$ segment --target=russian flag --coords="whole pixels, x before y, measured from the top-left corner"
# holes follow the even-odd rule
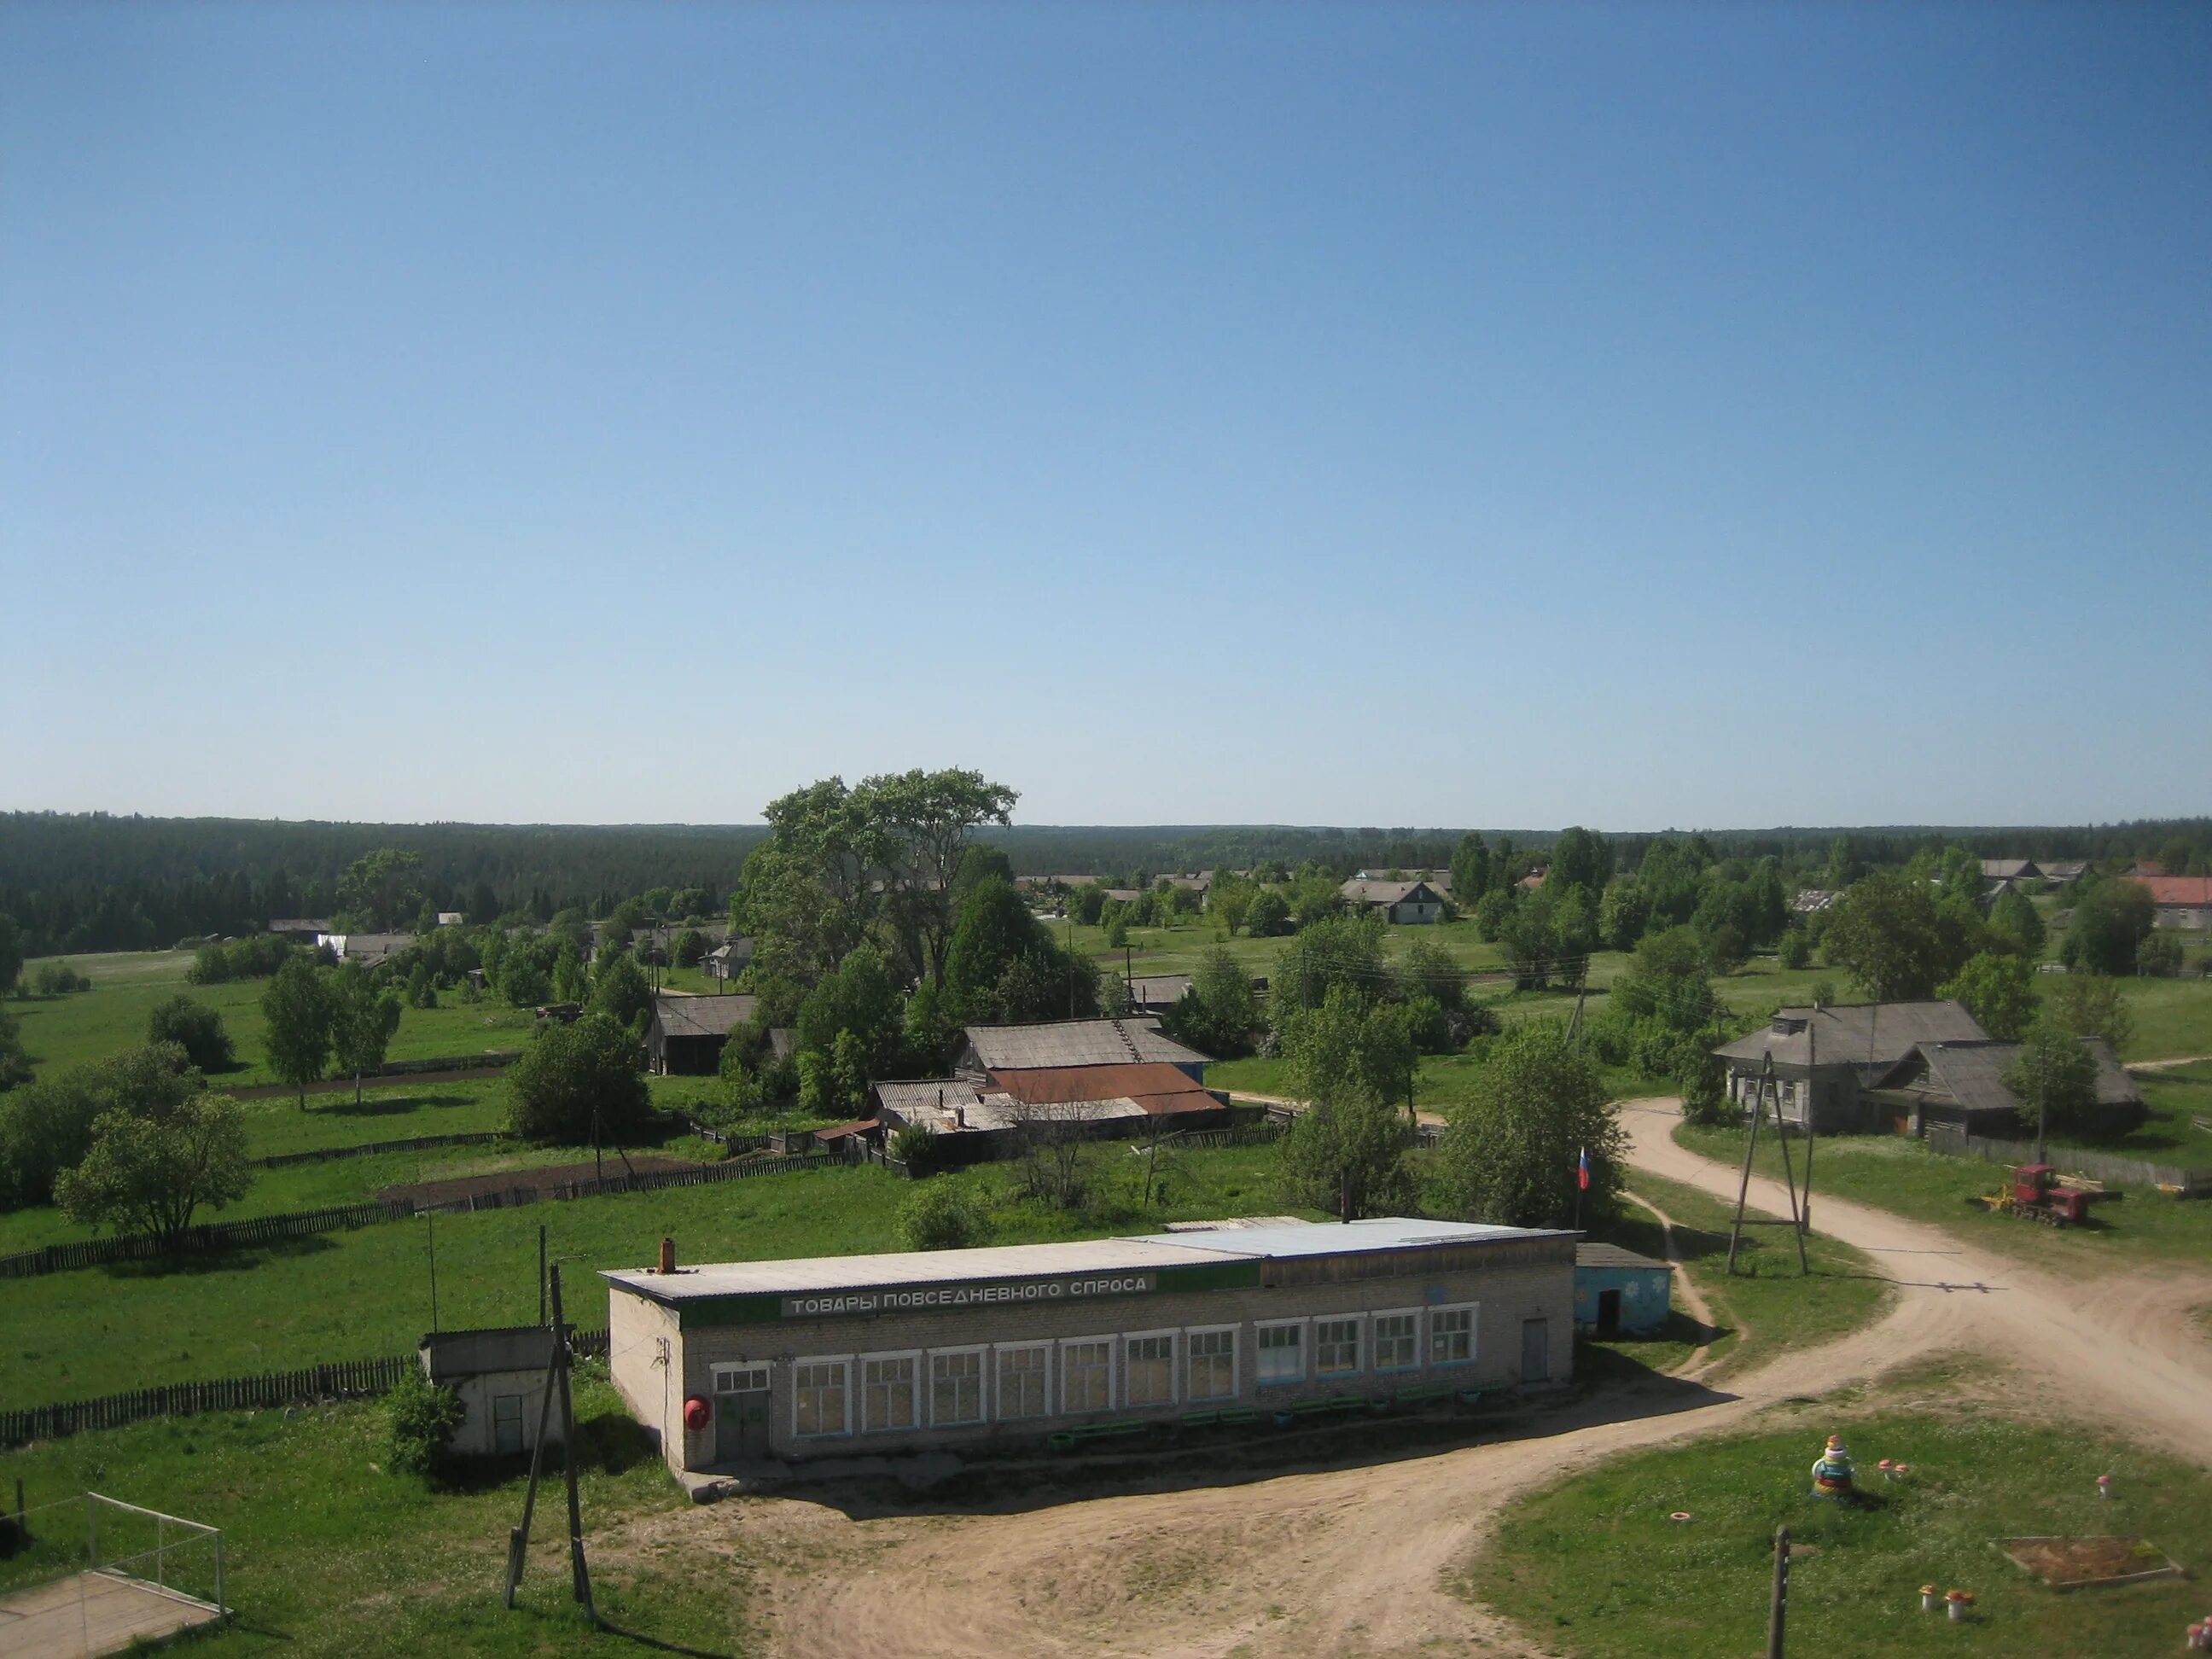
[[[1587,1191],[1590,1184],[1590,1169],[1587,1149],[1583,1147],[1580,1152],[1577,1169],[1577,1181],[1578,1189]]]

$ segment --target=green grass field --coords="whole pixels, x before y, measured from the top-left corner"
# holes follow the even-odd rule
[[[437,1653],[546,1656],[636,1652],[641,1643],[590,1629],[569,1597],[564,1516],[558,1482],[540,1495],[528,1568],[515,1612],[504,1611],[498,1597],[508,1528],[520,1521],[525,1476],[511,1463],[435,1492],[414,1478],[386,1474],[383,1412],[372,1404],[163,1419],[0,1454],[0,1481],[12,1499],[17,1478],[31,1506],[94,1491],[223,1528],[227,1597],[238,1612],[229,1626],[185,1638],[179,1647],[195,1655],[404,1656]],[[746,1631],[751,1563],[726,1553],[686,1554],[681,1522],[690,1507],[604,1378],[604,1364],[588,1361],[577,1373],[581,1507],[589,1538],[596,1605],[613,1624],[678,1650],[732,1656],[754,1652]],[[76,1568],[82,1511],[73,1507],[33,1518],[36,1544],[0,1562],[0,1589],[33,1584]],[[665,1546],[641,1547],[629,1534],[659,1516],[675,1521]],[[105,1553],[131,1547],[137,1537],[109,1517]],[[181,1553],[172,1564],[198,1589],[193,1560]]]
[[[1894,1136],[1830,1136],[1819,1140],[1815,1158],[1814,1214],[1818,1228],[1820,1194],[1831,1194],[1942,1226],[1969,1243],[2070,1272],[2097,1273],[2160,1256],[2200,1262],[2212,1256],[2212,1203],[2174,1201],[2145,1188],[2129,1188],[2124,1200],[2097,1206],[2091,1225],[2055,1230],[1986,1211],[1975,1200],[2001,1189],[2008,1176],[2002,1164],[1932,1153],[1923,1141]],[[1681,1145],[1734,1166],[1741,1162],[1747,1130],[1684,1127],[1676,1130]],[[1778,1144],[1771,1132],[1761,1136],[1758,1168],[1778,1180],[1783,1173]],[[1802,1143],[1793,1142],[1792,1152],[1802,1175]]]
[[[260,1000],[266,980],[194,987],[185,977],[193,958],[185,951],[92,955],[66,959],[94,981],[93,990],[52,1000],[12,1000],[6,1005],[21,1020],[23,1043],[39,1073],[94,1060],[146,1040],[149,1018],[155,1006],[182,992],[221,1012],[236,1051],[239,1066],[211,1079],[219,1086],[245,1087],[276,1081],[266,1067]],[[493,997],[468,1006],[449,994],[437,1009],[406,1009],[387,1053],[390,1060],[422,1059],[526,1047],[535,1027],[532,1013],[507,1007]]]
[[[127,1263],[10,1281],[0,1287],[0,1400],[23,1406],[165,1383],[406,1352],[432,1327],[429,1288],[431,1222],[422,1218],[171,1263]],[[576,1319],[587,1326],[605,1323],[607,1299],[592,1271],[650,1262],[662,1235],[673,1236],[687,1261],[742,1260],[898,1249],[897,1211],[915,1188],[879,1168],[829,1168],[698,1187],[441,1217],[434,1219],[440,1323],[447,1328],[527,1322],[536,1317],[537,1228],[548,1227],[551,1256],[568,1265]],[[1170,1220],[1283,1212],[1267,1146],[1181,1152],[1166,1162],[1167,1199],[1146,1210],[1134,1203],[1137,1160],[1124,1146],[1100,1148],[1101,1204],[1084,1215],[1048,1211],[1013,1198],[1012,1169],[997,1164],[939,1178],[968,1187],[990,1210],[1000,1242],[1030,1242],[1154,1230]],[[306,1167],[347,1170],[371,1159]]]
[[[1785,1351],[1831,1340],[1881,1317],[1894,1295],[1875,1261],[1850,1246],[1815,1233],[1808,1243],[1810,1276],[1801,1275],[1794,1244],[1786,1229],[1747,1229],[1733,1277],[1724,1272],[1731,1208],[1697,1189],[1637,1170],[1629,1186],[1674,1219],[1675,1247],[1709,1304],[1720,1334],[1712,1343],[1707,1382],[1749,1369]],[[1668,1330],[1663,1339],[1603,1345],[1656,1370],[1673,1370],[1689,1356],[1691,1328],[1678,1267]],[[1662,1230],[1646,1211],[1627,1205],[1621,1217],[1591,1235],[1657,1260],[1667,1258]]]
[[[1463,1576],[1462,1591],[1519,1620],[1549,1648],[1576,1659],[1711,1659],[1763,1650],[1775,1527],[1786,1523],[1804,1553],[1793,1561],[1790,1588],[1790,1650],[1875,1659],[1960,1652],[1994,1656],[2148,1654],[2179,1649],[2184,1628],[2203,1612],[2203,1584],[2175,1580],[2061,1595],[2029,1577],[1990,1547],[1995,1537],[2142,1533],[2187,1567],[2200,1567],[2212,1553],[2212,1486],[2197,1471],[2089,1426],[2031,1426],[1994,1413],[1955,1414],[1931,1410],[1802,1413],[1792,1425],[1620,1458],[1511,1505],[1492,1544]],[[1885,1506],[1862,1510],[1810,1496],[1808,1470],[1830,1430],[1844,1434],[1862,1479]],[[1974,1593],[1979,1621],[1960,1626],[1919,1611],[1917,1588],[1929,1582]],[[1886,1455],[1912,1465],[1911,1483],[1881,1486],[1873,1465]],[[2112,1473],[2119,1499],[2100,1500],[2094,1482]]]

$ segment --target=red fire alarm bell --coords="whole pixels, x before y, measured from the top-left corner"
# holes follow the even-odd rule
[[[684,1419],[687,1429],[695,1431],[703,1430],[710,1421],[712,1409],[709,1401],[702,1396],[692,1396],[686,1399],[683,1409]]]

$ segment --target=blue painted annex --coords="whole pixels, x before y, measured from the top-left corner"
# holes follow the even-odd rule
[[[1672,1266],[1609,1244],[1584,1242],[1577,1245],[1574,1273],[1574,1319],[1578,1331],[1599,1335],[1655,1334],[1664,1326],[1668,1313]]]

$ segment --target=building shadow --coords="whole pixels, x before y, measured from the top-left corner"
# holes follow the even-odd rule
[[[764,1490],[768,1495],[821,1505],[856,1521],[910,1516],[1020,1514],[1109,1497],[1172,1492],[1255,1484],[1292,1474],[1339,1472],[1427,1458],[1462,1447],[1549,1438],[1600,1425],[1698,1410],[1736,1397],[1705,1385],[1647,1370],[1633,1383],[1613,1383],[1501,1410],[1449,1410],[1289,1431],[1218,1431],[1176,1437],[1165,1444],[1137,1444],[1121,1454],[940,1462],[956,1466],[918,1491],[902,1483],[900,1463],[923,1465],[927,1459],[885,1460],[884,1471],[809,1481],[802,1470]]]

